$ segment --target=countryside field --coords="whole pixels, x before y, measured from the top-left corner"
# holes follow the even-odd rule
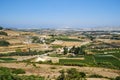
[[[1,71],[3,75],[7,73],[5,72],[4,74],[4,70],[8,71],[11,76],[8,76],[11,78],[16,76],[13,75],[18,75],[15,77],[22,79],[27,79],[25,80],[32,79],[38,80],[36,79],[44,80],[48,79],[49,80],[53,79],[54,80],[60,80],[58,79],[62,74],[61,70],[62,72],[63,70],[66,74],[63,75],[68,76],[70,75],[68,73],[70,69],[70,72],[74,72],[79,76],[75,76],[78,78],[78,77],[82,79],[93,80],[114,80],[118,77],[119,79],[120,73],[120,50],[119,45],[112,45],[112,43],[106,43],[97,39],[91,40],[93,39],[89,33],[86,35],[87,31],[84,35],[84,31],[82,34],[75,36],[71,34],[72,35],[67,36],[62,34],[58,35],[42,35],[35,32],[26,31],[28,32],[11,30],[6,30],[4,31],[8,34],[7,35],[3,32],[1,33],[6,35],[1,35],[0,46],[0,71]],[[19,71],[24,71],[24,73],[19,75],[18,76],[19,69],[23,69]],[[18,73],[16,70],[15,73],[11,72],[14,69],[17,70],[18,68]],[[12,32],[13,33],[15,34],[13,36]],[[84,73],[84,77],[82,77],[83,75]]]

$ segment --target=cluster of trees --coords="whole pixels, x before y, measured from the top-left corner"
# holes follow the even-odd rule
[[[89,34],[86,34],[84,35],[92,41],[96,38],[95,37]]]
[[[44,78],[39,76],[32,76],[34,75],[28,76],[20,76],[17,74],[25,74],[25,71],[22,69],[8,68],[4,67],[0,67],[0,80],[44,80]]]
[[[42,43],[42,41],[38,38],[40,37],[34,36],[32,38],[32,43]]]
[[[54,41],[56,40],[53,38],[48,39],[42,38],[36,37],[38,36],[33,36],[32,39],[32,43],[39,43],[43,44],[44,43],[49,44]]]
[[[85,80],[86,74],[83,72],[79,72],[74,68],[70,68],[72,69],[68,69],[66,72],[63,70],[60,71],[60,76],[58,76],[57,80]]]
[[[10,45],[10,43],[4,40],[0,40],[0,46],[6,46]]]
[[[62,48],[65,50],[63,52],[65,56],[69,51],[67,47]]]
[[[84,55],[85,53],[85,46],[77,47],[74,46],[70,49],[69,49],[66,47],[62,48],[64,49],[64,53],[63,51],[64,55],[68,53],[72,53],[76,55]]]

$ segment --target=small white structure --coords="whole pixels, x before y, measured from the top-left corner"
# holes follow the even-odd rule
[[[50,61],[51,60],[50,57],[46,56],[39,56],[35,59],[35,62],[43,61],[41,62]]]

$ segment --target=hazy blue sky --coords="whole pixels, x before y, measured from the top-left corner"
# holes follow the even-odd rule
[[[119,26],[120,24],[120,0],[0,0],[0,24],[1,26],[21,28],[26,28],[31,27],[31,28],[35,27],[37,28],[44,27],[82,27],[101,26]]]

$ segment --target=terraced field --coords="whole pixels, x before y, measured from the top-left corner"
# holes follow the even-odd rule
[[[92,55],[88,55],[90,56],[85,56],[85,60],[75,59],[60,59],[59,62],[61,64],[67,65],[71,65],[84,66],[91,66],[95,65],[94,60]]]
[[[105,63],[109,64],[108,67],[110,64],[117,67],[120,67],[120,61],[117,59],[112,55],[96,55],[95,57],[94,55],[96,63],[99,63],[97,64],[101,63]]]
[[[111,55],[113,55],[118,58],[120,59],[120,53],[111,53]]]
[[[118,58],[114,57],[114,55],[103,54],[103,55],[98,54],[96,55],[91,55],[83,56],[86,58],[84,60],[74,59],[60,59],[59,62],[60,64],[67,65],[72,65],[75,66],[73,65],[78,66],[95,66],[104,67],[118,69],[120,68],[120,62]]]
[[[7,62],[16,61],[16,59],[12,58],[0,58],[0,62]]]

